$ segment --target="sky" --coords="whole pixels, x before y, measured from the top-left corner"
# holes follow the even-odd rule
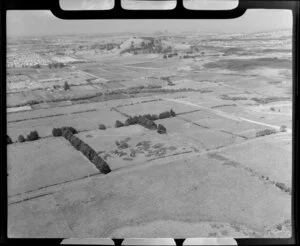
[[[103,10],[112,9],[114,6],[114,0],[59,0],[60,6],[62,9],[67,10]]]
[[[166,19],[158,20],[63,20],[56,17],[50,11],[44,10],[27,10],[25,11],[15,10],[7,12],[7,37],[26,36],[60,35],[96,33],[133,32],[149,33],[158,31],[181,32],[192,31],[202,33],[248,33],[266,31],[279,29],[292,28],[292,10],[287,10],[254,9],[247,10],[243,16],[234,19],[220,20],[170,20]]]
[[[89,10],[94,9],[98,10],[105,9],[112,9],[114,5],[114,0],[60,0],[59,2],[62,9],[67,10]],[[189,9],[231,9],[235,8],[238,4],[238,0],[184,0],[184,6]],[[174,9],[176,5],[176,0],[171,0],[163,1],[165,0],[155,1],[149,1],[121,0],[121,4],[123,8],[128,9]]]

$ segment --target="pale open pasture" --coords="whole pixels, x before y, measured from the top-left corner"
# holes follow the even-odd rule
[[[180,115],[180,117],[186,120],[197,124],[203,127],[210,129],[218,130],[232,133],[237,135],[246,137],[251,138],[255,137],[256,132],[266,129],[271,129],[271,127],[265,126],[244,121],[237,118],[233,118],[233,119],[222,117],[207,111],[202,110],[200,111]]]
[[[156,121],[157,124],[161,124],[165,126],[169,135],[177,139],[177,141],[187,144],[191,144],[197,148],[197,149],[202,151],[217,148],[228,145],[234,144],[245,140],[239,136],[235,136],[229,133],[222,132],[215,129],[209,129],[196,125],[192,123],[176,117],[174,118],[165,119]]]
[[[8,196],[10,197],[17,194],[23,193],[63,182],[82,177],[99,172],[91,162],[87,159],[78,151],[73,148],[65,139],[60,137],[56,138],[51,138],[43,139],[32,142],[19,143],[8,146]]]
[[[249,237],[265,237],[269,226],[283,223],[285,219],[291,216],[289,195],[282,192],[272,185],[259,182],[257,177],[249,175],[246,171],[222,164],[219,160],[203,157],[196,157],[188,160],[179,160],[161,165],[150,165],[138,169],[124,170],[104,176],[95,176],[50,195],[10,206],[8,211],[11,215],[8,222],[8,228],[9,236],[44,237],[54,237],[58,235],[73,236],[84,238],[94,237],[94,235],[101,237],[119,236],[126,237],[137,236],[145,237],[145,226],[147,230],[147,237],[200,237],[214,237],[207,231],[191,230],[185,234],[189,228],[200,221],[209,223],[212,227],[222,220],[230,224],[234,231],[225,231],[223,236],[237,236],[241,230]],[[157,224],[164,220],[165,224],[162,229],[157,230]],[[287,232],[280,237],[287,237],[291,234]],[[49,201],[52,206],[42,206]],[[22,226],[24,222],[32,226]],[[130,226],[134,230],[125,230]],[[58,232],[56,228],[61,228],[62,232]],[[65,224],[69,225],[66,230]]]
[[[291,187],[292,163],[292,137],[290,133],[278,133],[280,134],[273,135],[263,138],[259,139],[254,142],[245,143],[234,147],[230,147],[225,150],[220,151],[220,155],[224,156],[234,161],[241,163],[241,165],[251,168],[270,178],[272,180],[276,182],[281,182],[285,184],[289,187]]]

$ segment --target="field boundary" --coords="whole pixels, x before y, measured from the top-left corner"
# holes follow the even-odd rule
[[[15,120],[9,121],[6,122],[8,123],[15,123],[20,122],[33,120],[47,118],[62,116],[65,116],[70,115],[83,113],[90,112],[101,111],[96,109],[91,109],[89,110],[84,110],[70,113],[62,114],[64,113],[58,114],[56,114],[44,116],[28,118]]]
[[[240,163],[232,160],[228,158],[223,156],[222,154],[216,153],[209,153],[206,155],[210,158],[213,158],[217,160],[222,161],[222,165],[226,165],[242,169],[258,178],[259,180],[273,185],[282,191],[290,194],[291,196],[291,188],[287,186],[283,183],[277,182],[271,179],[267,176],[260,173],[256,171],[252,168],[246,167]]]

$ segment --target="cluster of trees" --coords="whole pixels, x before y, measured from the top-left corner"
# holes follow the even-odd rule
[[[107,127],[103,124],[99,124],[98,129],[103,130],[107,129],[105,128]]]
[[[127,49],[121,51],[120,54],[127,52],[129,53],[138,54],[150,54],[152,53],[157,54],[164,53],[168,53],[172,52],[172,47],[170,46],[166,48],[163,48],[163,47],[160,40],[148,39],[148,38],[146,39],[150,42],[143,42],[141,43],[141,47],[135,47],[133,43],[134,42],[132,42],[130,47]],[[172,55],[174,55],[173,53]]]
[[[74,135],[72,134],[77,134],[78,132],[75,128],[71,127],[62,127],[60,128],[53,128],[52,133],[53,136],[56,137],[62,136],[66,138],[67,136],[71,134]]]
[[[95,44],[91,45],[91,47],[89,48],[94,49],[109,50],[111,50],[115,48],[115,47],[119,48],[120,46],[119,44],[115,43],[109,43],[105,44]],[[81,49],[86,48],[83,46],[82,45],[78,47]],[[85,47],[87,48],[88,48],[90,47]]]
[[[61,128],[55,128],[52,130],[53,136],[58,137],[58,136],[62,136],[67,140],[68,140],[73,147],[77,150],[81,152],[93,163],[100,172],[106,174],[110,172],[111,172],[111,170],[107,163],[99,156],[95,150],[91,148],[91,147],[76,136],[74,134],[78,133],[78,132],[75,128],[71,127],[63,127]]]
[[[36,64],[36,65],[31,66],[31,68],[37,68],[37,69],[41,68],[41,65],[40,64]]]
[[[156,123],[152,120],[151,120],[145,116],[139,116],[138,119],[138,124],[141,125],[146,128],[152,130],[156,130],[157,128],[157,127]]]
[[[159,124],[157,130],[158,133],[161,134],[165,134],[166,133],[166,129],[163,125]]]
[[[40,137],[37,131],[35,130],[33,131],[31,131],[26,137],[26,139],[23,135],[19,135],[18,138],[18,142],[23,143],[21,142],[30,141],[34,141],[39,139]],[[10,136],[7,135],[7,144],[12,144],[13,142]]]
[[[256,133],[256,137],[259,137],[272,134],[276,133],[276,130],[272,128],[273,129],[268,129],[262,130]]]
[[[137,124],[141,125],[146,128],[152,130],[157,130],[158,133],[163,134],[161,133],[166,133],[166,128],[162,125],[161,124],[157,125],[154,121],[159,119],[163,119],[173,117],[177,116],[176,115],[176,113],[171,109],[170,111],[166,111],[159,114],[160,115],[152,114],[148,114],[130,117],[127,119],[126,120],[124,123],[118,120],[116,121],[115,126],[117,128],[125,126],[133,125]]]
[[[32,141],[38,140],[40,137],[37,131],[36,130],[32,131],[26,136],[26,137],[25,139],[23,135],[19,135],[18,140],[19,142]]]
[[[18,142],[20,142],[21,143],[26,141],[26,140],[23,135],[19,135],[18,138]]]
[[[172,56],[176,56],[179,54],[176,52],[168,54],[164,54],[163,58],[165,59],[170,58],[174,57]]]
[[[287,126],[283,125],[280,127],[280,131],[282,132],[286,132],[287,130]]]
[[[7,144],[12,144],[13,142],[11,138],[9,138],[11,137],[7,135]]]
[[[64,63],[49,63],[48,66],[50,69],[55,68],[63,68],[65,66]]]
[[[250,99],[256,102],[261,104],[265,104],[273,102],[288,100],[290,100],[290,97],[278,97],[275,96],[271,97],[263,98],[259,98],[255,97]]]
[[[159,114],[159,119],[163,119],[173,117],[177,116],[176,115],[176,113],[171,109],[170,111],[166,111]]]
[[[223,100],[235,100],[233,101],[238,100],[246,100],[249,98],[245,97],[233,96],[231,97],[227,95],[222,95],[221,98]]]
[[[201,57],[201,55],[195,54],[193,55],[184,55],[180,58],[186,59],[190,58],[194,58]]]

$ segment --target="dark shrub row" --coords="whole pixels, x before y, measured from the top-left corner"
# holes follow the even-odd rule
[[[233,96],[232,97],[227,95],[222,95],[221,98],[223,100],[234,100],[232,101],[241,100],[247,100],[248,98],[247,97],[243,97]]]
[[[31,131],[26,137],[26,139],[23,135],[19,135],[18,138],[18,142],[23,143],[21,142],[30,141],[34,141],[39,139],[40,137],[37,131],[35,130],[33,131]],[[7,135],[7,144],[12,144],[13,142],[11,138]]]
[[[142,125],[143,126],[148,129],[152,130],[156,130],[157,128],[157,126],[154,121],[151,120],[144,116],[139,116],[138,119],[138,124]]]
[[[54,128],[53,131],[53,137],[55,132],[55,134],[57,134],[61,133],[64,138],[68,140],[73,147],[77,150],[81,152],[93,163],[100,172],[106,174],[110,172],[111,172],[111,170],[107,163],[99,156],[98,156],[97,152],[93,149],[91,147],[76,136],[74,134],[78,133],[77,130],[72,127],[62,127],[60,132],[58,129]]]
[[[62,136],[68,139],[70,138],[70,134],[77,134],[78,132],[75,128],[71,127],[63,127],[61,128],[53,128],[52,133],[53,136],[56,137]]]
[[[276,133],[276,130],[274,129],[264,129],[266,130],[262,130],[256,133],[256,137],[258,137],[272,134]]]
[[[137,124],[141,125],[148,129],[153,130],[157,130],[157,132],[161,134],[166,133],[166,128],[162,125],[157,126],[157,125],[154,121],[159,119],[163,119],[172,117],[176,116],[175,112],[171,109],[172,110],[164,112],[160,114],[159,115],[159,116],[155,114],[148,114],[131,117],[129,117],[123,124],[121,121],[117,120],[115,124],[116,129],[117,128],[119,127],[132,125]]]
[[[77,134],[78,132],[75,128],[71,127],[62,127],[61,129],[63,135],[65,133],[63,132],[68,132],[68,131],[72,133],[73,134]]]
[[[116,129],[117,128],[119,127],[132,125],[139,124],[147,128],[152,130],[156,130],[157,129],[157,125],[155,124],[153,120],[150,120],[153,118],[158,119],[158,117],[157,116],[147,115],[140,115],[138,116],[130,117],[127,119],[126,119],[125,123],[120,122],[122,121],[117,120],[115,124]]]
[[[175,112],[171,109],[170,111],[163,112],[159,114],[159,119],[163,119],[167,118],[174,117],[176,116]]]
[[[250,99],[254,101],[257,103],[264,104],[265,104],[273,102],[281,101],[290,100],[290,97],[278,97],[275,96],[271,97],[263,98],[259,98],[255,97]]]
[[[61,128],[53,128],[52,133],[53,136],[56,137],[62,136],[62,132]]]

